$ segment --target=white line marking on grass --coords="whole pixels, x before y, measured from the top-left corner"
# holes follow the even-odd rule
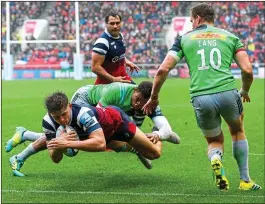
[[[50,191],[34,190],[25,191],[19,190],[2,190],[2,192],[7,192],[12,193],[10,192],[19,193],[53,193],[72,194],[102,194],[107,195],[105,194],[114,195],[121,195],[140,196],[183,196],[202,197],[229,197],[248,198],[264,198],[265,196],[263,195],[227,195],[226,193],[222,195],[218,195],[200,194],[195,194],[175,193],[140,193],[116,192],[109,192],[89,191],[56,191],[48,190]]]
[[[249,155],[260,156],[265,156],[265,154],[253,153],[249,153]]]

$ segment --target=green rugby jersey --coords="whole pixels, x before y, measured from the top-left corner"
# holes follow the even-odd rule
[[[113,105],[118,107],[125,111],[125,112],[130,111],[132,110],[131,101],[132,95],[134,90],[137,86],[137,85],[125,83],[110,83],[112,84],[104,85],[98,85],[90,86],[88,87],[92,87],[87,90],[88,95],[87,95],[89,103],[92,104],[100,104],[104,107],[109,105]]]
[[[235,80],[231,72],[230,67],[236,53],[244,48],[243,43],[233,34],[223,29],[217,28],[213,26],[205,25],[201,25],[192,31],[185,34],[177,39],[172,48],[170,49],[169,54],[180,60],[184,57],[188,65],[191,79],[190,92],[191,97],[200,95],[209,94],[230,90],[235,88]]]

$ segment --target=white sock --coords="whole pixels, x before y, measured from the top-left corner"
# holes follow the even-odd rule
[[[40,133],[29,131],[28,130],[24,132],[22,138],[23,143],[25,141],[34,141],[36,140],[44,134],[42,133]]]
[[[30,156],[36,153],[37,153],[33,147],[32,143],[30,143],[22,152],[17,155],[17,157],[23,160],[24,161]]]
[[[208,159],[211,161],[215,160],[213,159],[217,159],[221,161],[222,161],[222,157],[223,153],[222,149],[218,148],[214,148],[208,151]]]

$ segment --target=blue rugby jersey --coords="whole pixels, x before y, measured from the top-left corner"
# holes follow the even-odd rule
[[[131,80],[130,76],[128,75],[126,71],[125,58],[126,47],[124,43],[122,34],[121,34],[117,37],[113,37],[105,28],[105,30],[97,40],[94,45],[93,48],[93,52],[105,56],[105,59],[103,65],[102,65],[105,70],[111,75],[115,77],[120,76],[126,76],[128,80]],[[109,81],[104,78],[97,76],[97,78],[95,84],[106,84],[110,83]]]

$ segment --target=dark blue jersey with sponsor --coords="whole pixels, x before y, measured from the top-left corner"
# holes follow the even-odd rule
[[[90,106],[84,107],[78,106],[80,105],[73,104],[72,107],[71,118],[69,124],[69,126],[73,127],[77,133],[80,140],[84,140],[89,138],[87,137],[94,131],[98,129],[102,129],[98,122],[93,111],[94,110],[91,110]],[[43,129],[46,136],[47,140],[51,140],[51,139],[56,137],[56,131],[60,125],[53,119],[51,115],[47,113],[44,117],[42,123]]]
[[[76,104],[72,104],[72,108],[71,117],[70,121],[68,125],[74,128],[77,133],[80,140],[88,139],[89,135],[94,131],[102,128],[106,141],[108,142],[112,139],[123,141],[128,141],[133,138],[136,131],[136,126],[122,110],[117,107],[111,106],[105,108],[99,107],[95,107],[88,105],[89,104],[80,106]],[[43,119],[42,124],[44,132],[46,136],[47,140],[52,140],[51,139],[56,137],[56,131],[60,125],[54,120],[50,114],[46,114]]]
[[[103,65],[102,65],[105,70],[111,75],[116,77],[119,76],[124,76],[128,77],[125,79],[131,80],[130,76],[128,75],[126,71],[125,58],[126,47],[123,41],[123,38],[121,34],[117,37],[115,37],[111,36],[109,32],[106,29],[96,41],[93,47],[93,52],[105,56],[105,59]],[[96,83],[94,84],[107,84],[111,82],[106,79],[98,76],[97,76]]]

